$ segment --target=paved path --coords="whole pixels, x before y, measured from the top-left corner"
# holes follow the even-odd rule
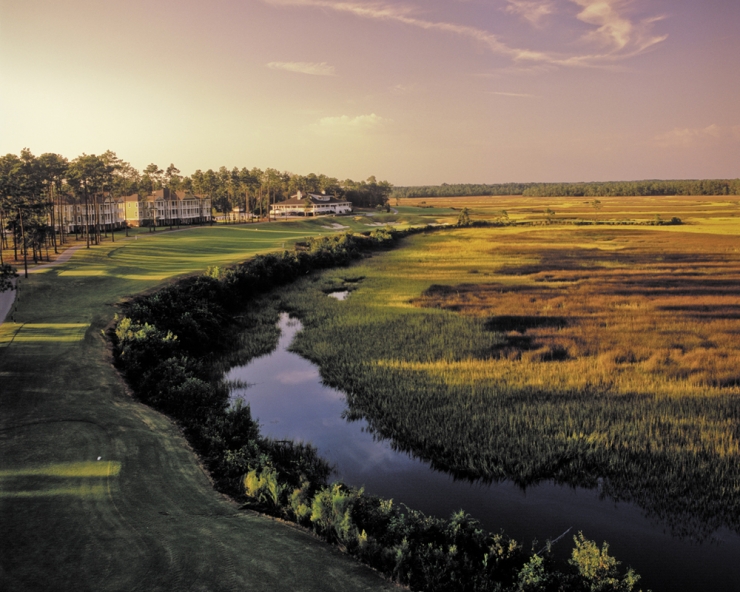
[[[15,288],[15,280],[13,280],[14,288],[0,293],[0,326],[2,324],[9,313],[11,309],[14,302],[16,293]]]
[[[41,264],[36,266],[29,270],[29,274],[33,273],[37,273],[46,269],[63,263],[69,260],[75,252],[83,247],[83,245],[76,245],[67,249],[61,254],[53,261],[46,263]]]

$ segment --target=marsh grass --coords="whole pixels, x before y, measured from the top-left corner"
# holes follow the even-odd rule
[[[365,277],[347,302],[338,303],[323,296],[322,288],[340,283],[345,272],[326,271],[320,281],[304,281],[283,293],[283,306],[302,317],[304,327],[292,349],[319,364],[324,381],[345,391],[352,417],[365,416],[376,433],[457,476],[485,480],[511,479],[524,486],[546,479],[592,487],[601,482],[604,496],[636,502],[678,534],[701,538],[723,524],[740,530],[740,314],[740,254],[736,236],[718,233],[710,220],[703,230],[678,233],[674,229],[562,227],[454,230],[404,239],[404,247],[360,263],[351,272]]]
[[[665,395],[704,394],[706,387],[737,387],[740,383],[740,274],[740,253],[733,252],[735,237],[691,235],[668,241],[662,232],[618,231],[578,232],[583,246],[554,242],[552,233],[529,233],[525,239],[496,241],[495,255],[498,260],[523,261],[519,264],[504,264],[493,271],[491,279],[484,283],[431,286],[412,302],[419,306],[447,309],[484,319],[488,328],[506,334],[507,343],[493,357],[534,362],[565,361],[566,384],[585,380],[621,393],[638,392]],[[563,368],[545,364],[526,374],[540,381],[562,383]],[[618,241],[622,244],[619,250],[598,248],[598,243]]]

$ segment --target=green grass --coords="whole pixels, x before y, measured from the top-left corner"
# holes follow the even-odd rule
[[[101,332],[114,317],[117,302],[183,274],[201,271],[212,265],[225,265],[327,230],[313,221],[191,229],[181,232],[139,233],[137,238],[116,237],[116,242],[80,251],[65,264],[22,279],[15,321],[0,327],[0,585],[3,590],[164,590],[187,589],[230,590],[371,590],[392,588],[374,573],[299,530],[239,509],[216,492],[176,427],[165,417],[133,400],[111,363],[108,345]]]
[[[168,419],[133,400],[111,363],[108,345],[101,332],[115,316],[117,302],[183,275],[242,260],[256,253],[287,248],[308,236],[337,232],[325,227],[337,222],[357,232],[371,230],[374,222],[395,222],[402,226],[456,220],[458,212],[444,207],[425,209],[402,206],[398,214],[312,219],[280,223],[188,229],[180,232],[138,230],[127,240],[117,234],[116,242],[80,251],[68,262],[21,280],[15,321],[0,325],[0,588],[11,590],[156,590],[189,589],[234,590],[366,590],[388,587],[375,575],[304,533],[260,516],[239,511],[233,504],[217,495],[176,427]],[[368,260],[391,263],[383,272],[346,270],[329,273],[340,286],[344,277],[367,275],[348,302],[331,302],[334,312],[319,306],[318,317],[363,304],[355,330],[364,332],[379,319],[384,324],[379,343],[387,345],[405,314],[416,317],[408,326],[408,335],[428,336],[441,320],[449,327],[449,341],[438,331],[425,356],[447,352],[452,363],[462,355],[479,356],[475,349],[455,350],[454,335],[476,346],[483,333],[461,321],[453,313],[412,308],[407,302],[429,286],[428,268],[415,264],[436,261],[436,283],[456,283],[462,273],[487,270],[486,265],[465,259],[442,238],[431,237],[420,247]],[[384,355],[388,377],[422,376],[426,369],[394,368],[389,355]],[[516,203],[485,202],[476,217],[515,207]],[[606,203],[599,217],[614,218],[623,202],[611,204]],[[734,210],[715,226],[737,228]],[[511,218],[539,220],[541,214],[522,211]],[[481,391],[469,388],[466,398],[481,398]],[[527,229],[506,228],[499,232],[514,235]],[[542,202],[559,212],[562,204]],[[461,376],[454,368],[446,372],[453,378]],[[375,292],[361,296],[370,285]]]

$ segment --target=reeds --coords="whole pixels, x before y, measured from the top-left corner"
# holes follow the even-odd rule
[[[321,282],[301,282],[283,296],[286,306],[303,318],[305,328],[293,349],[319,364],[324,381],[345,391],[352,414],[365,416],[379,435],[459,476],[486,479],[512,479],[524,486],[545,478],[592,487],[601,479],[609,496],[637,502],[680,533],[702,536],[721,523],[740,529],[740,300],[740,256],[733,236],[687,234],[680,237],[666,231],[607,229],[509,230],[481,229],[407,238],[403,248],[365,262],[352,272],[364,276],[347,302],[337,303],[325,297],[320,289],[341,279],[330,271]]]

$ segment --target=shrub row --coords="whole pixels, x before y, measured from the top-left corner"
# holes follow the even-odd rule
[[[375,496],[365,495],[362,489],[351,488],[337,482],[316,490],[305,480],[296,488],[283,483],[274,468],[251,469],[244,479],[245,491],[258,509],[298,523],[399,583],[412,589],[433,592],[557,592],[574,591],[631,592],[641,578],[631,569],[622,572],[616,559],[609,555],[606,542],[600,548],[581,533],[575,536],[570,559],[563,565],[555,564],[549,542],[540,552],[528,551],[504,533],[495,534],[483,531],[479,522],[462,511],[456,512],[448,519],[435,518]]]
[[[260,437],[258,427],[247,406],[229,407],[229,389],[221,380],[218,358],[240,348],[248,358],[275,347],[277,336],[275,325],[277,310],[269,306],[244,312],[250,300],[313,270],[350,263],[364,252],[391,244],[396,239],[383,229],[367,235],[348,234],[309,240],[306,251],[261,255],[232,268],[210,268],[205,275],[185,278],[152,294],[137,297],[123,306],[123,317],[118,320],[112,335],[117,363],[138,399],[177,420],[193,446],[204,460],[219,490],[236,497],[242,495],[241,480],[250,468],[272,466],[284,482],[298,485],[301,475],[318,486],[326,482],[330,471],[328,465],[308,446],[274,441]],[[247,329],[257,329],[262,338],[255,343],[242,343],[240,334]]]
[[[633,590],[638,578],[631,569],[622,574],[605,544],[601,549],[578,534],[569,564],[557,567],[547,548],[543,554],[528,552],[506,535],[483,532],[478,522],[460,511],[448,519],[434,518],[337,483],[327,485],[331,469],[312,446],[263,438],[246,405],[229,406],[229,390],[222,380],[218,361],[239,347],[251,357],[275,346],[277,306],[262,299],[257,307],[247,306],[261,295],[315,270],[348,264],[370,250],[390,246],[398,237],[416,230],[399,233],[383,229],[368,235],[348,234],[308,241],[305,250],[260,256],[230,269],[210,268],[205,275],[186,279],[127,303],[111,335],[118,365],[138,398],[176,420],[210,472],[217,489],[268,513],[299,523],[400,583],[417,590],[620,590]],[[240,334],[256,335],[256,345],[241,341]]]

